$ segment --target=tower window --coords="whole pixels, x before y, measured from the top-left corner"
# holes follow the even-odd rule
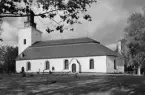
[[[24,53],[23,53],[19,56],[24,57]]]
[[[26,39],[24,39],[24,44],[26,44]]]

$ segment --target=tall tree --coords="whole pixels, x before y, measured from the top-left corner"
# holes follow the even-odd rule
[[[81,17],[88,21],[91,21],[91,17],[87,11],[89,5],[90,8],[92,6],[90,5],[98,1],[95,0],[0,0],[0,18],[7,17],[21,17],[30,16],[30,12],[33,11],[33,7],[40,8],[44,9],[43,10],[43,13],[42,11],[39,13],[33,15],[35,16],[39,16],[43,18],[48,18],[53,22],[55,22],[54,26],[50,27],[50,24],[46,30],[49,33],[55,31],[60,31],[62,33],[64,29],[69,29],[71,31],[75,30],[71,28],[65,28],[64,26],[69,24],[70,25],[77,23],[81,24],[80,23],[82,22],[78,19],[81,19]],[[55,20],[55,17],[59,18],[61,21],[59,22]],[[22,5],[24,6],[19,6]]]
[[[128,60],[128,64],[131,65],[133,65],[137,70],[138,75],[140,75],[141,68],[143,67],[145,63],[144,64],[145,60],[145,47],[144,49],[145,45],[145,16],[143,12],[143,14],[141,13],[133,13],[128,19],[128,25],[125,29],[125,37],[127,49],[125,54]]]
[[[18,48],[17,47],[9,46],[1,46],[0,49],[0,63],[1,69],[4,69],[0,71],[2,71],[8,73],[16,72],[15,71],[15,59],[18,55]]]

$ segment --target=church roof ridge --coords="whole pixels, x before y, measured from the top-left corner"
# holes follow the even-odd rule
[[[64,39],[51,40],[45,41],[39,41],[34,43],[31,47],[36,47],[49,46],[61,45],[65,45],[68,44],[66,45],[70,44],[68,45],[75,44],[88,43],[96,43],[100,44],[101,43],[97,41],[88,37],[80,37],[82,38],[78,38]]]
[[[40,46],[36,47],[30,46],[29,49],[38,48],[44,48],[51,47],[55,47],[68,46],[75,45],[88,44],[97,44],[95,43],[78,43],[74,44],[61,44],[57,45],[59,44],[55,45],[51,45],[45,46]]]
[[[61,40],[62,41],[66,40],[70,40],[83,39],[90,39],[95,41],[97,41],[89,37],[81,37],[79,38],[71,38],[59,39],[48,40],[42,41],[45,42],[52,41],[56,41]]]

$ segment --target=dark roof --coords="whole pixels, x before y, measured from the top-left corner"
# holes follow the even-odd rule
[[[78,39],[74,38],[76,39],[68,39],[56,40],[44,41],[40,41],[35,43],[30,47],[36,47],[49,46],[62,45],[73,44],[86,43],[101,43],[99,42],[98,42],[90,38],[76,38]]]
[[[95,56],[117,56],[116,52],[113,51],[102,45],[98,42],[92,39],[88,38],[78,38],[80,39],[75,39],[61,40],[45,41],[37,42],[33,44],[33,45],[29,47],[25,50],[24,50],[23,54],[24,56],[22,57],[19,55],[16,60],[25,60],[38,59],[42,59],[59,58],[63,58],[74,57],[78,57]]]

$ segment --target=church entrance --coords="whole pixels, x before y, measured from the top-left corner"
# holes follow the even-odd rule
[[[76,71],[76,64],[73,63],[72,66],[72,72],[75,73]]]
[[[70,60],[69,71],[71,71],[73,73],[80,73],[81,71],[81,67],[80,62],[76,59],[72,59]]]

